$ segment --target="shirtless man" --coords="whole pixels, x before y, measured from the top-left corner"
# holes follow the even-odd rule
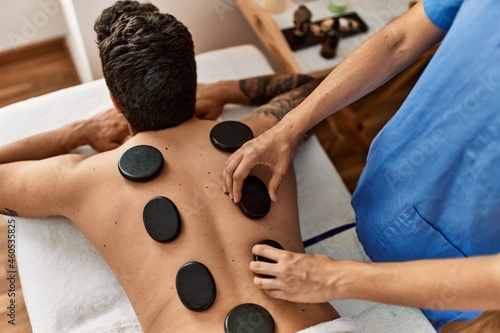
[[[99,44],[104,73],[116,109],[126,115],[133,137],[116,149],[90,157],[72,154],[59,156],[39,161],[26,161],[0,165],[0,206],[5,214],[29,217],[62,215],[69,218],[91,242],[107,262],[122,285],[145,332],[223,332],[226,315],[237,306],[246,303],[258,304],[268,311],[274,319],[276,333],[295,332],[317,324],[334,320],[339,316],[329,303],[302,304],[273,300],[253,284],[254,275],[249,269],[252,246],[268,238],[277,241],[288,251],[304,252],[299,230],[295,179],[292,171],[288,172],[282,184],[283,201],[273,203],[268,215],[257,221],[247,218],[229,198],[220,192],[222,181],[219,173],[229,155],[214,148],[208,137],[216,122],[193,118],[196,95],[196,68],[192,39],[186,28],[171,15],[149,12],[122,16],[114,25],[112,34]],[[306,77],[285,75],[272,78],[249,79],[238,82],[221,82],[219,92],[224,91],[225,101],[246,104],[271,100],[268,104],[257,108],[243,120],[256,136],[272,126],[288,111],[297,105],[316,85]],[[176,276],[182,265],[193,261],[200,262],[208,268],[215,281],[216,295],[214,303],[204,311],[194,312],[185,307],[177,294]],[[167,243],[159,243],[150,237],[143,224],[143,211],[150,200],[160,195],[173,201],[180,213],[181,231],[177,238]],[[151,181],[140,183],[124,179],[116,165],[125,152],[138,145],[157,147],[166,163],[159,175]],[[238,331],[261,331],[253,318],[241,318],[250,321],[239,326]],[[255,175],[267,182],[269,176],[265,170],[255,170]],[[19,148],[28,151],[34,147],[27,145]]]

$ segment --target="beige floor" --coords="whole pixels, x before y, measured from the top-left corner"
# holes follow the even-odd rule
[[[0,107],[10,104],[14,102],[37,96],[74,85],[78,84],[79,80],[64,40],[63,38],[58,38],[20,48],[6,51],[0,53],[0,73],[2,73],[2,80],[0,80]]]

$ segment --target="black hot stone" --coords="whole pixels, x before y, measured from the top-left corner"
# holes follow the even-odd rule
[[[256,304],[246,303],[248,304],[242,304],[237,306],[230,311],[226,317],[225,322],[225,332],[228,333],[253,332],[266,333],[274,333],[275,329],[274,321],[270,313],[264,308]]]
[[[210,138],[213,145],[220,150],[227,152],[234,152],[240,148],[244,143],[254,138],[251,130],[248,126],[243,123],[236,121],[227,121],[219,123],[213,127],[210,133]]]
[[[248,217],[252,219],[258,219],[262,218],[266,216],[270,210],[271,206],[271,200],[266,186],[264,182],[258,178],[254,176],[248,176],[244,181],[242,189],[242,196],[240,201],[239,206],[243,213]]]
[[[196,262],[188,262],[181,267],[177,274],[176,281],[176,285],[178,296],[185,307],[193,311],[203,311],[208,309],[212,305],[215,300],[216,294],[216,289],[215,282],[211,273],[207,267],[200,263]]]
[[[150,200],[146,205],[143,211],[143,219],[144,225],[149,235],[156,241],[164,243],[174,240],[179,234],[181,225],[180,216],[177,208],[173,202],[167,198],[163,197],[157,197]]]
[[[140,145],[128,149],[120,158],[118,166],[120,172],[123,177],[131,181],[138,182],[145,182],[153,179],[158,176],[162,169],[164,164],[163,156],[159,150],[154,147],[146,145]]]
[[[284,248],[277,242],[273,240],[264,240],[264,241],[257,243],[260,244],[268,245],[281,250],[284,250]],[[276,262],[270,259],[261,256],[255,255],[254,258],[255,261],[260,261],[270,263],[276,263]]]

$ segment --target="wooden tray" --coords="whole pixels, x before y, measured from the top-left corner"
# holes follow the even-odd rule
[[[293,33],[294,28],[289,28],[281,30],[283,33],[288,43],[293,51],[299,50],[308,47],[321,43],[322,36],[316,37],[309,31],[306,36],[299,39]],[[346,31],[340,33],[342,38],[351,36],[368,31],[368,27],[366,23],[362,20],[356,12],[351,12],[339,16],[331,17],[336,19],[341,18],[348,18],[353,19],[359,22],[357,29],[353,29]],[[320,24],[323,19],[316,21],[310,22],[313,23]]]

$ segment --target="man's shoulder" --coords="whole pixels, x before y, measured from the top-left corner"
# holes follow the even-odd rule
[[[110,174],[113,170],[117,170],[117,152],[109,151],[90,156],[79,154],[69,154],[60,156],[54,159],[53,168],[57,170],[60,176],[60,180],[63,184],[68,182],[75,186],[82,185],[86,183],[95,182],[96,179],[103,178],[109,178]]]

